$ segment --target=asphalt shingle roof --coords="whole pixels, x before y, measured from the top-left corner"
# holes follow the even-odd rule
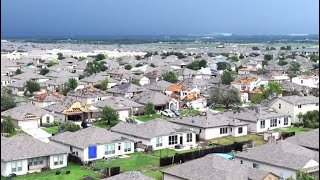
[[[313,149],[317,149],[319,152],[319,127],[318,129],[312,130],[300,135],[293,136],[286,139],[286,141],[297,144],[304,147]]]

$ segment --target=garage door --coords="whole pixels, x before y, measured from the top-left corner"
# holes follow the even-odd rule
[[[123,111],[119,111],[119,119],[123,121],[125,121],[125,119],[129,117],[129,111],[127,110]]]
[[[38,124],[37,120],[32,120],[34,121],[19,121],[19,125],[18,125],[22,130],[27,129],[31,129],[38,128]]]

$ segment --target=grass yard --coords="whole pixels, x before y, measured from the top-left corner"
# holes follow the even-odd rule
[[[245,136],[235,137],[230,136],[221,138],[217,138],[209,140],[211,142],[216,144],[223,145],[233,144],[235,142],[239,142],[244,141],[253,140],[255,146],[259,146],[264,144],[266,143],[263,138],[263,135],[251,134],[249,134]]]
[[[154,178],[156,180],[162,180],[163,176],[163,174],[159,171],[152,171],[150,172],[144,173],[145,176],[146,174],[146,176]]]
[[[100,169],[104,169],[108,167],[113,167],[120,166],[120,171],[140,170],[139,171],[154,167],[159,167],[159,158],[151,155],[140,152],[138,152],[133,154],[129,154],[130,157],[124,158],[116,158],[108,160],[98,160],[93,162],[93,166]]]
[[[115,124],[108,125],[106,122],[102,121],[96,121],[98,122],[93,122],[93,125],[101,128],[105,128],[108,129],[112,126],[117,125]]]
[[[200,150],[196,148],[193,149],[190,149],[181,151],[177,151],[173,149],[167,149],[157,150],[152,153],[152,155],[159,157],[173,156],[177,153],[180,154],[190,152]]]
[[[136,116],[135,119],[139,120],[140,121],[146,122],[157,118],[162,118],[160,114],[153,114],[149,116],[149,115]]]
[[[197,116],[195,115],[200,115],[200,111],[195,109],[189,110],[190,109],[185,109],[181,111],[181,115],[183,116],[188,115]]]
[[[69,164],[67,167],[59,169],[60,171],[61,169],[61,174],[59,175],[55,175],[56,170],[52,170],[47,172],[33,173],[26,175],[18,176],[14,178],[11,179],[16,180],[78,180],[83,178],[84,176],[89,175],[94,178],[97,179],[99,179],[99,174],[91,170],[87,169],[85,169],[77,165],[69,163]],[[66,170],[70,170],[72,172],[69,174],[65,174]]]
[[[25,133],[23,131],[20,130],[16,131],[15,131],[6,135],[9,135],[6,137],[12,137],[18,134],[20,134]]]
[[[220,112],[224,112],[225,110],[225,108],[220,106],[215,106],[211,108],[213,109],[211,110],[219,111]]]
[[[312,128],[306,128],[294,127],[290,127],[288,128],[283,128],[275,129],[275,131],[280,132],[295,132],[296,135],[302,134],[308,131],[313,130]]]
[[[51,134],[55,133],[59,131],[59,126],[51,126],[53,127],[43,128],[43,130],[49,133],[50,134]]]

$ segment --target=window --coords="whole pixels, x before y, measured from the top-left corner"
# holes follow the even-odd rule
[[[11,172],[17,172],[22,171],[22,161],[15,161],[11,162]]]
[[[125,148],[124,146],[124,152],[128,152],[131,151],[131,143],[129,142],[125,142],[124,144]]]
[[[59,155],[58,157],[59,161],[59,164],[62,165],[63,163],[63,157],[64,159],[63,155]]]
[[[56,155],[58,156],[54,156],[53,159],[54,165],[60,165],[58,164],[62,165],[63,163],[63,157],[64,159],[63,155]]]
[[[253,168],[259,169],[259,164],[253,163]]]
[[[316,103],[315,106],[319,106],[319,103]]]
[[[188,133],[187,136],[187,142],[192,142],[192,133]]]
[[[243,162],[244,161],[240,160],[240,164],[243,164]]]
[[[156,147],[161,147],[162,145],[162,138],[156,138]]]
[[[279,109],[281,109],[281,103],[279,103]]]
[[[265,120],[261,120],[263,121],[260,121],[260,127],[261,129],[265,128]]]
[[[238,129],[238,134],[242,134],[243,133],[243,129],[244,128],[240,127]]]
[[[301,108],[302,106],[303,105],[298,105],[298,108]]]
[[[105,148],[105,155],[114,154],[115,154],[115,144],[108,144],[110,145],[106,145]]]
[[[48,115],[46,118],[46,123],[50,123],[50,117]]]
[[[288,125],[288,117],[285,117],[284,120],[284,125]]]
[[[227,127],[223,127],[225,128],[220,128],[220,134],[227,134],[228,130]]]
[[[303,84],[303,80],[301,80],[301,84]]]
[[[169,145],[173,145],[178,143],[178,140],[177,135],[172,135],[174,136],[169,136]]]
[[[277,125],[277,119],[271,119],[270,126],[271,127],[276,127]]]

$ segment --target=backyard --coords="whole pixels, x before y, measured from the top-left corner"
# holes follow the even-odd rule
[[[255,146],[259,146],[264,144],[266,143],[263,138],[263,135],[253,134],[249,134],[245,136],[235,137],[229,136],[227,137],[217,138],[209,140],[211,142],[215,144],[224,145],[233,144],[235,142],[240,142],[245,141],[252,140]]]
[[[89,175],[94,178],[97,179],[99,179],[99,174],[91,170],[83,168],[77,165],[69,163],[70,164],[66,167],[59,169],[61,172],[62,173],[58,175],[54,175],[57,170],[51,170],[47,172],[33,173],[16,177],[11,179],[15,180],[61,180],[78,180],[83,178],[84,176]],[[71,173],[70,174],[66,174],[66,170],[70,170]],[[7,178],[1,177],[1,179],[5,179]]]
[[[282,128],[276,129],[273,131],[282,132],[295,132],[296,135],[302,134],[308,131],[312,130],[312,128],[308,128],[296,127],[290,127],[288,128]]]
[[[43,130],[49,133],[50,134],[51,134],[55,133],[59,131],[59,126],[53,126],[51,127],[43,128]]]
[[[147,115],[137,116],[134,118],[140,121],[146,122],[157,118],[164,118],[159,114],[150,114],[152,115]]]
[[[106,123],[108,122],[102,121],[97,121],[93,123],[93,125],[101,128],[105,128],[108,129],[113,126],[117,124],[112,124],[110,125]]]

